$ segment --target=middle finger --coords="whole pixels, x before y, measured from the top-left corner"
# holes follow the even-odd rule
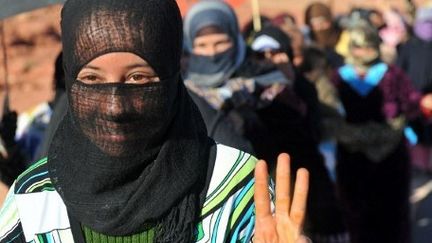
[[[288,216],[289,214],[291,197],[290,196],[290,159],[289,154],[283,153],[278,156],[276,172],[276,200],[275,204],[276,210],[276,215],[284,215]]]

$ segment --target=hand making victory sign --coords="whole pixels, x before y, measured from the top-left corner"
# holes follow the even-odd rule
[[[294,189],[293,198],[291,201],[290,184],[290,158],[288,154],[280,154],[278,158],[276,173],[276,188],[275,211],[273,214],[271,208],[270,197],[268,185],[268,174],[266,162],[261,159],[257,164],[255,170],[255,190],[254,197],[256,209],[255,232],[253,243],[305,243],[310,242],[307,237],[301,236],[303,224],[306,211],[306,206],[309,182],[309,172],[305,169],[298,169]]]

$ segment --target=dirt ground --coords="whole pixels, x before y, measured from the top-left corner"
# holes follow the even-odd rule
[[[60,40],[60,30],[59,23],[61,6],[56,5],[18,15],[4,20],[5,33],[8,68],[8,80],[10,92],[10,103],[12,108],[20,112],[30,109],[39,103],[51,99],[52,95],[52,83],[55,59],[61,49]],[[304,9],[313,1],[307,0],[260,0],[261,13],[270,17],[278,14],[282,12],[287,12],[296,16],[298,21],[302,24]],[[403,0],[329,0],[325,1],[333,8],[335,13],[339,13],[347,11],[354,6],[361,6],[376,7],[382,9],[392,6],[403,8]],[[241,25],[242,25],[251,18],[251,5],[249,0],[245,0],[236,9]],[[5,91],[5,71],[3,63],[3,50],[0,49],[0,105],[3,99]],[[414,3],[421,4],[427,0],[418,0]]]

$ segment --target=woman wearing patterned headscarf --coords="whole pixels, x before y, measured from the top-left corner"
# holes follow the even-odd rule
[[[62,11],[63,55],[68,108],[54,135],[47,157],[36,163],[18,178],[12,186],[0,215],[0,240],[6,242],[205,242],[250,242],[253,235],[258,242],[287,238],[292,242],[303,239],[300,234],[307,188],[307,172],[301,170],[291,210],[300,219],[289,217],[289,192],[286,179],[278,180],[276,207],[277,220],[272,215],[268,190],[266,164],[239,150],[217,144],[207,137],[205,126],[199,113],[186,91],[180,76],[180,60],[182,45],[182,30],[180,13],[175,1],[169,0],[68,0]],[[289,171],[289,157],[281,154],[279,173]]]
[[[365,21],[360,21],[349,29],[350,41],[349,46],[350,52],[345,65],[338,69],[333,80],[344,109],[344,121],[339,124],[336,136],[338,141],[337,156],[337,178],[341,197],[343,201],[351,237],[352,243],[369,242],[409,242],[410,221],[409,216],[409,185],[410,181],[409,158],[404,138],[405,121],[420,116],[419,104],[421,96],[413,87],[408,77],[397,67],[385,64],[380,57],[380,40],[377,30]]]

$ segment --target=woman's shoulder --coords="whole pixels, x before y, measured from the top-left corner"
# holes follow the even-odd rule
[[[239,182],[251,176],[253,177],[253,171],[257,162],[257,158],[250,154],[238,149],[225,145],[221,144],[217,144],[216,151],[216,156],[214,168],[211,183],[216,184],[223,181],[228,178],[235,179],[235,181]]]
[[[204,204],[201,213],[201,222],[198,226],[198,238],[197,242],[207,242],[211,239],[215,242],[231,242],[234,240],[245,239],[240,242],[249,242],[247,239],[251,238],[254,221],[253,219],[254,211],[253,197],[254,187],[254,179],[253,175],[257,159],[251,155],[240,150],[220,144],[216,145],[216,157],[213,171]]]
[[[36,235],[43,234],[43,232],[50,232],[55,229],[64,229],[68,228],[68,219],[64,204],[59,195],[55,190],[49,177],[47,165],[47,157],[35,163],[19,176],[11,187],[0,212],[0,242],[22,242],[32,240]],[[34,224],[38,222],[42,224]]]
[[[237,149],[219,144],[217,146],[216,157],[214,167],[206,196],[202,214],[204,217],[237,195],[240,191],[252,189],[253,183],[253,174],[257,159],[251,155]]]
[[[54,187],[50,178],[49,175],[47,163],[47,157],[41,159],[33,164],[26,170],[20,175],[18,177],[15,182],[15,189],[14,194],[22,194],[37,193],[42,192],[55,191]]]
[[[237,149],[219,144],[217,146],[216,157],[214,167],[206,196],[202,212],[202,216],[204,217],[217,209],[228,201],[237,196],[240,192],[244,190],[248,191],[253,189],[253,174],[257,159],[251,155]]]
[[[408,86],[412,86],[412,81],[406,72],[401,68],[395,65],[391,64],[386,67],[388,67],[383,79],[382,85],[384,86],[388,86],[388,85],[392,86],[396,85],[397,88],[401,85]],[[406,88],[410,88],[411,89],[410,87],[406,87]],[[401,91],[405,91],[403,90],[398,90]]]

